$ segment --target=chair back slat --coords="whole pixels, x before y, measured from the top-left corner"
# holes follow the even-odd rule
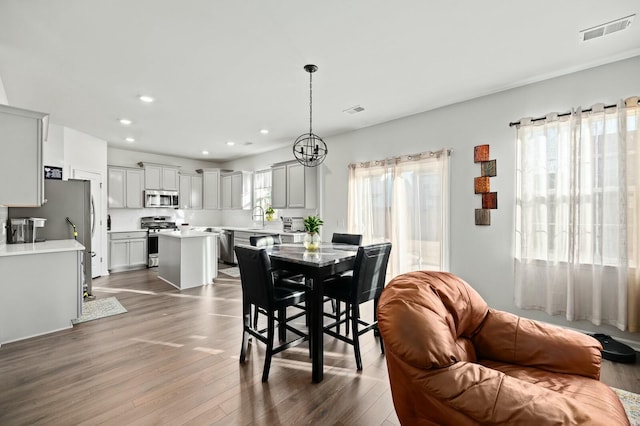
[[[359,247],[354,266],[353,279],[355,293],[352,294],[353,299],[353,303],[361,304],[369,300],[376,299],[380,296],[385,284],[387,266],[392,246],[391,243],[382,243]]]
[[[236,246],[234,249],[237,257],[240,273],[243,298],[245,302],[269,309],[273,303],[274,297],[274,284],[272,275],[270,269],[270,259],[265,249],[261,248],[246,246]]]
[[[360,246],[362,243],[362,238],[363,238],[361,234],[355,234],[337,233],[333,233],[332,239],[332,243],[337,243],[355,245]]]
[[[278,245],[281,244],[281,240],[280,235],[267,235],[263,236],[250,236],[250,245],[257,247],[270,247],[274,245]]]

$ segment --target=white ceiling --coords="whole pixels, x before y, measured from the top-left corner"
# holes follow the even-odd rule
[[[298,135],[309,130],[309,76],[302,67],[309,62],[320,67],[313,77],[313,130],[323,138],[498,91],[640,54],[640,22],[637,18],[630,29],[585,43],[578,42],[578,31],[639,12],[640,0],[488,1],[360,0],[243,0],[0,0],[0,75],[10,105],[50,113],[51,121],[107,140],[110,146],[201,159],[228,160],[291,144]],[[142,104],[136,96],[148,93],[158,100],[152,104]],[[366,110],[353,116],[342,111],[357,104]],[[134,121],[126,128],[117,121],[124,116]],[[128,135],[137,139],[133,144],[123,141]],[[266,137],[258,132],[264,127],[271,131]],[[226,146],[226,141],[236,141],[235,147]]]

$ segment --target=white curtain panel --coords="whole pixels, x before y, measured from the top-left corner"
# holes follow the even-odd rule
[[[635,107],[626,108],[622,102],[616,107],[605,109],[603,104],[594,105],[588,112],[577,109],[567,116],[552,114],[539,121],[521,120],[517,135],[516,194],[516,244],[515,263],[516,283],[515,304],[521,308],[545,310],[550,315],[564,314],[568,320],[590,320],[594,325],[609,324],[625,331],[628,325],[627,304],[630,273],[637,263],[636,239],[638,218],[635,192],[637,177],[638,110],[636,101]]]
[[[386,241],[391,241],[393,246],[389,262],[389,273],[391,277],[406,272],[417,270],[448,270],[449,266],[448,244],[449,236],[449,157],[446,150],[401,157],[386,160],[350,165],[348,226],[349,232],[363,234],[363,243],[368,244]]]

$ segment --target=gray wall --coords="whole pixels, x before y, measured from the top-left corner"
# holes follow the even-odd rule
[[[515,130],[507,124],[526,116],[538,117],[552,111],[565,112],[576,106],[589,106],[598,102],[613,103],[622,98],[640,94],[640,56],[630,59],[486,96],[337,136],[324,138],[329,148],[329,154],[323,166],[324,190],[321,213],[325,223],[323,234],[328,235],[342,227],[347,215],[347,165],[351,163],[442,148],[453,148],[451,159],[451,271],[469,282],[486,300],[490,306],[528,317],[587,331],[597,331],[616,336],[640,347],[640,335],[621,332],[612,327],[596,327],[587,322],[568,322],[560,317],[552,317],[542,312],[519,310],[514,304],[514,270],[513,266],[514,226]],[[490,157],[497,160],[497,176],[491,179],[492,191],[498,191],[498,210],[492,211],[491,227],[474,226],[474,209],[480,207],[480,197],[473,192],[473,178],[480,175],[479,165],[473,163],[473,147],[481,144],[490,144]],[[290,146],[265,155],[256,156],[224,164],[227,168],[251,170],[291,158]],[[315,131],[322,136],[322,128]]]

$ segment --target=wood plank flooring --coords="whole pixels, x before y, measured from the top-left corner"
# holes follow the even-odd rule
[[[116,273],[93,280],[93,292],[98,298],[116,296],[129,313],[80,324],[71,329],[0,346],[0,425],[148,425],[152,424],[225,425],[329,424],[336,425],[399,425],[392,401],[384,357],[371,332],[362,337],[363,372],[357,373],[351,346],[325,335],[324,382],[311,384],[311,367],[306,344],[274,356],[268,383],[261,382],[265,345],[254,343],[249,350],[247,364],[239,365],[238,358],[241,336],[241,289],[238,281],[221,275],[212,285],[180,292],[158,278],[155,269]],[[640,366],[603,362],[602,381],[614,387],[640,393]],[[371,316],[370,306],[366,306],[362,316]]]

